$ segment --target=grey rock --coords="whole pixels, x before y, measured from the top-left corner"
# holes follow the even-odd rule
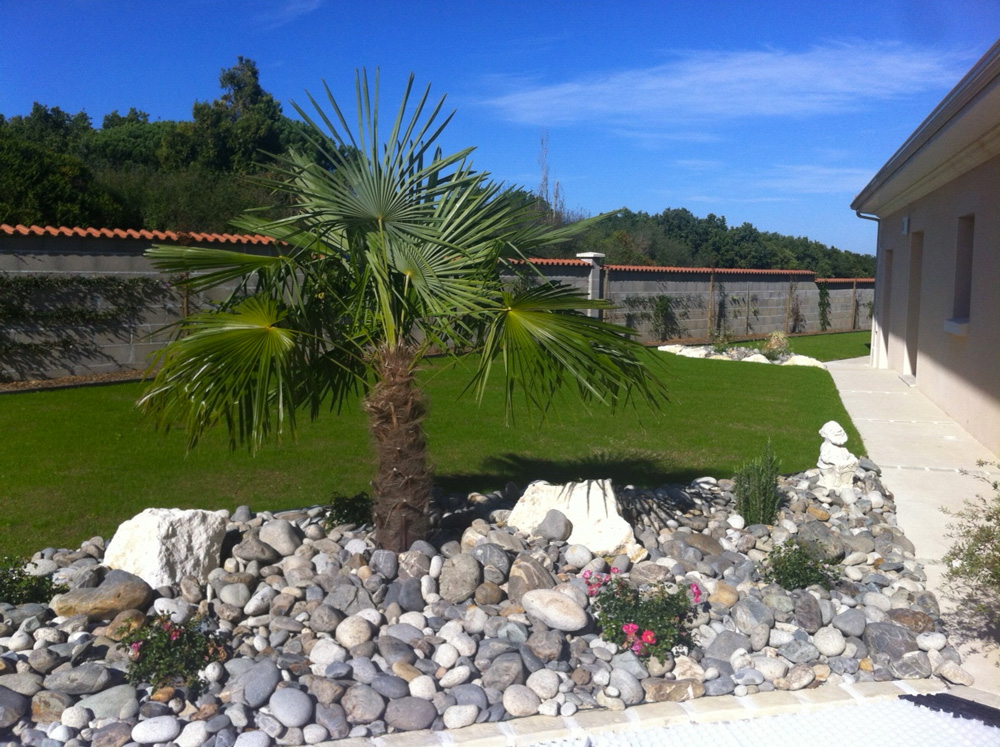
[[[856,608],[850,608],[834,616],[830,624],[846,636],[860,637],[864,633],[867,622],[863,610]]]
[[[0,728],[8,728],[16,723],[30,711],[31,701],[26,697],[6,687],[0,687]]]
[[[88,709],[93,713],[95,719],[115,719],[122,718],[125,712],[138,708],[137,692],[134,686],[130,684],[122,684],[82,698],[77,702],[78,706]]]
[[[794,620],[796,624],[811,634],[815,633],[822,625],[822,617],[820,608],[817,600],[809,593],[805,591],[799,591],[792,596],[795,602],[794,613]]]
[[[400,677],[394,675],[379,673],[374,678],[370,684],[374,690],[384,697],[390,700],[397,699],[409,696],[410,692],[408,683]]]
[[[517,653],[505,653],[498,656],[493,660],[489,667],[483,674],[482,682],[484,688],[492,688],[502,691],[515,684],[524,685],[527,674],[521,655]]]
[[[511,563],[506,551],[500,546],[494,543],[487,542],[474,547],[471,552],[474,558],[485,568],[492,566],[506,579],[509,573]]]
[[[276,549],[261,540],[257,529],[253,529],[243,535],[242,541],[233,548],[232,552],[235,557],[245,561],[256,561],[263,564],[270,564],[279,560],[280,556]]]
[[[288,556],[293,555],[302,542],[302,536],[295,526],[285,519],[273,519],[262,526],[259,533],[259,539],[276,550],[282,556]]]
[[[271,747],[273,743],[272,737],[262,731],[250,731],[239,734],[232,747]]]
[[[94,730],[91,739],[91,747],[121,747],[131,740],[131,734],[132,726],[129,722],[117,721],[101,727]]]
[[[182,723],[175,715],[164,715],[141,721],[132,728],[131,739],[138,744],[151,744],[172,742],[180,733],[182,728]]]
[[[705,651],[706,656],[729,661],[736,650],[741,649],[749,651],[752,649],[750,638],[743,634],[731,631],[725,630],[719,633]]]
[[[636,679],[641,680],[649,676],[648,671],[639,658],[632,651],[623,651],[613,656],[611,662],[612,667],[616,669],[620,669],[633,675]]]
[[[284,687],[276,690],[271,696],[268,703],[272,715],[285,727],[302,727],[309,723],[312,719],[314,711],[314,704],[309,695],[302,691],[292,687]]]
[[[573,528],[572,522],[560,511],[551,508],[546,514],[541,522],[534,528],[533,533],[538,536],[551,540],[564,541],[571,535]]]
[[[309,620],[309,628],[318,633],[332,633],[337,627],[345,618],[344,613],[327,604],[320,604],[311,614]]]
[[[449,602],[456,603],[462,602],[472,597],[482,580],[482,569],[475,557],[467,553],[461,553],[445,561],[438,582],[438,592],[442,598]]]
[[[522,555],[517,557],[511,567],[508,585],[508,597],[514,604],[519,604],[525,592],[537,589],[550,589],[555,586],[556,582],[551,573],[532,557],[527,555]]]
[[[844,546],[823,521],[812,520],[800,525],[797,537],[800,543],[817,557],[832,562],[840,561],[846,555]]]
[[[72,695],[81,695],[95,693],[103,690],[112,683],[112,675],[106,667],[95,662],[88,662],[74,668],[62,670],[51,673],[44,679],[44,685],[47,690],[52,690]]]
[[[437,708],[428,700],[416,697],[407,696],[389,701],[385,711],[385,720],[388,725],[401,731],[415,731],[429,728],[438,715]]]
[[[748,596],[735,604],[730,611],[733,619],[739,632],[749,636],[756,626],[761,625],[771,628],[774,624],[774,615],[772,610],[763,602],[755,597]]]
[[[885,622],[875,622],[867,625],[863,635],[863,640],[872,656],[882,663],[889,661],[899,660],[907,653],[919,650],[915,635],[905,627]]]
[[[610,682],[610,686],[615,688],[619,691],[619,696],[626,706],[636,705],[640,703],[644,700],[645,694],[639,679],[627,670],[621,669],[614,669],[611,673]]]
[[[581,630],[589,624],[589,617],[584,609],[571,597],[558,591],[547,589],[536,589],[527,591],[522,595],[521,603],[526,613],[542,622],[549,628],[565,632],[576,632]]]
[[[565,550],[565,559],[568,564],[577,568],[581,569],[593,560],[593,555],[589,549],[583,545],[577,544],[568,546]]]
[[[503,690],[503,707],[512,717],[525,717],[535,715],[538,711],[541,702],[537,695],[527,686],[520,684],[512,684]]]
[[[27,697],[31,697],[43,689],[41,675],[32,673],[19,673],[0,676],[0,686],[7,688]]]
[[[475,705],[480,711],[484,711],[488,709],[490,705],[488,698],[483,688],[478,685],[470,683],[460,685],[456,686],[451,689],[451,695],[456,699],[456,703],[460,705]]]
[[[794,664],[813,661],[819,657],[819,651],[813,644],[806,641],[802,641],[794,638],[793,640],[779,647],[778,650],[780,654]]]
[[[268,702],[281,679],[281,674],[276,664],[271,659],[263,659],[251,667],[240,679],[243,686],[243,701],[249,708],[256,709]]]
[[[393,551],[379,549],[372,552],[368,565],[375,573],[379,573],[385,578],[390,581],[396,578],[399,567],[398,557]]]
[[[351,727],[347,719],[345,709],[339,704],[321,704],[316,707],[315,718],[316,722],[327,730],[331,739],[342,739],[348,736]]]
[[[347,690],[341,701],[348,723],[355,725],[362,724],[369,724],[382,717],[386,709],[386,702],[375,690],[366,685],[355,685]]]

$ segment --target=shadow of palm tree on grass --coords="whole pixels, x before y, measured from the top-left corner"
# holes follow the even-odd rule
[[[669,484],[686,484],[699,477],[710,475],[719,477],[728,476],[726,467],[717,465],[685,466],[667,464],[659,453],[636,450],[614,452],[596,450],[590,454],[571,459],[552,460],[519,453],[507,453],[486,458],[482,461],[480,470],[457,474],[442,473],[435,476],[435,484],[448,493],[499,490],[512,481],[522,487],[535,480],[543,480],[555,484],[594,479],[611,479],[615,486],[633,485],[637,487],[651,488]]]

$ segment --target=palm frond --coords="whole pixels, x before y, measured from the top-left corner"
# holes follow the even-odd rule
[[[194,447],[203,431],[219,422],[225,422],[229,428],[231,444],[242,443],[255,452],[274,430],[280,435],[286,423],[294,430],[295,401],[287,363],[295,345],[295,331],[279,326],[283,315],[274,299],[251,297],[229,312],[210,312],[189,317],[183,325],[184,335],[162,350],[159,358],[160,370],[138,405],[161,428],[183,427],[189,435],[189,445]]]
[[[513,418],[516,392],[520,391],[530,408],[545,412],[557,392],[568,384],[574,387],[582,401],[595,400],[614,407],[631,403],[635,394],[654,407],[666,399],[665,386],[642,359],[643,347],[630,339],[631,331],[582,314],[579,309],[608,308],[607,302],[588,300],[572,289],[554,285],[546,285],[525,290],[518,294],[502,293],[498,311],[488,323],[478,368],[469,386],[480,402],[486,392],[494,365],[500,365],[508,420]]]

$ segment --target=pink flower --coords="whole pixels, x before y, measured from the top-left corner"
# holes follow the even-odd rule
[[[589,570],[584,570],[582,576],[585,580],[589,580],[591,578],[592,572],[588,569]]]
[[[641,641],[637,641],[631,645],[631,650],[637,655],[641,654],[643,646],[643,644]]]
[[[622,625],[622,631],[628,636],[634,636],[638,629],[637,624],[633,623],[627,623]]]
[[[696,583],[692,583],[690,586],[695,604],[700,603],[701,599],[701,591]]]
[[[644,630],[641,636],[641,641],[646,644],[656,644],[656,638],[654,632],[650,630]]]
[[[613,574],[617,574],[621,573],[621,569],[620,569],[616,567],[612,567],[609,571]]]
[[[170,631],[170,640],[172,641],[176,641],[180,636],[180,631],[176,629],[174,629]]]

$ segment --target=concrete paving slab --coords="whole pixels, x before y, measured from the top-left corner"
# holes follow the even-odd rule
[[[953,521],[942,509],[956,512],[976,496],[988,492],[988,486],[967,471],[997,480],[1000,474],[995,467],[978,467],[978,460],[993,461],[998,459],[917,389],[903,382],[894,371],[872,369],[865,358],[828,363],[828,368],[846,409],[863,439],[868,456],[882,468],[882,482],[896,500],[898,524],[915,547],[915,555],[927,572],[927,586],[937,595],[949,632],[959,640],[964,668],[975,677],[975,687],[1000,694],[1000,645],[987,634],[967,628],[966,600],[957,598],[946,580],[941,558],[949,550],[948,525]]]

